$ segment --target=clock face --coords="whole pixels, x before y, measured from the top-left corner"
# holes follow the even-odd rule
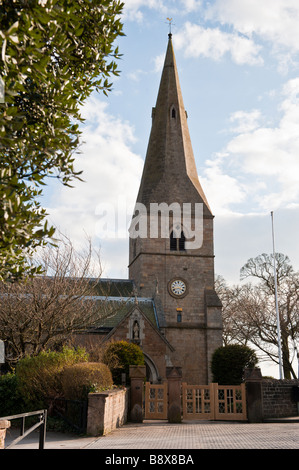
[[[186,292],[186,285],[184,281],[177,279],[178,280],[173,280],[170,284],[170,292],[176,296],[181,296],[185,294]]]

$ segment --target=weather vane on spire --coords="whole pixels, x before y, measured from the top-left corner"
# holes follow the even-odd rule
[[[169,33],[170,37],[172,35],[171,31],[171,27],[173,23],[172,21],[173,19],[168,17],[166,18],[169,26]]]

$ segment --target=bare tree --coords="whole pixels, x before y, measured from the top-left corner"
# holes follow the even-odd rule
[[[250,284],[240,285],[228,286],[225,281],[221,276],[216,276],[215,286],[216,290],[222,302],[223,336],[224,345],[235,344],[240,344],[246,346],[251,342],[255,335],[256,329],[254,322],[249,321],[249,311],[252,316],[257,316],[260,309],[260,299],[257,297]]]
[[[64,343],[75,334],[81,333],[99,324],[105,318],[115,313],[114,306],[105,301],[110,292],[101,290],[100,278],[101,274],[101,266],[99,252],[94,250],[89,239],[83,250],[76,250],[70,240],[63,235],[56,246],[43,248],[38,259],[33,260],[43,267],[45,275],[27,279],[25,282],[3,283],[0,288],[0,338],[5,341],[7,362],[13,364],[27,354],[34,355],[45,349],[53,349]]]
[[[275,295],[274,274],[274,259],[273,254],[267,254],[263,253],[255,258],[250,258],[245,265],[241,268],[240,272],[240,276],[241,280],[245,279],[249,277],[253,277],[259,279],[263,284],[271,292]],[[275,253],[276,266],[277,282],[278,286],[282,283],[294,273],[294,269],[290,263],[289,257],[281,253]]]
[[[259,282],[254,284],[250,283],[231,287],[227,286],[223,279],[216,282],[216,288],[223,305],[224,340],[225,344],[237,343],[246,345],[250,343],[259,350],[261,359],[269,358],[278,364],[278,353],[277,320],[275,306],[275,292],[273,270],[273,255],[263,254],[257,257],[249,259],[241,270],[241,280],[251,277]],[[277,252],[276,256],[278,295],[284,378],[297,377],[292,367],[292,362],[295,352],[296,343],[299,339],[299,273],[294,271],[287,256]]]
[[[292,366],[292,359],[299,336],[299,273],[295,272],[288,257],[281,253],[275,255],[276,262],[278,301],[278,305],[281,335],[281,342],[283,369],[285,378],[296,377]],[[241,279],[251,277],[260,279],[259,288],[259,295],[265,300],[264,305],[264,310],[260,312],[261,319],[259,323],[259,335],[262,340],[277,345],[278,340],[276,331],[277,323],[275,307],[274,259],[273,255],[262,254],[255,258],[251,258],[241,269]]]

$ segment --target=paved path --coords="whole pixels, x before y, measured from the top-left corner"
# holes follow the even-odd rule
[[[85,447],[87,449],[203,449],[299,449],[299,423],[295,422],[283,423],[262,423],[256,424],[203,421],[189,422],[178,424],[170,424],[166,422],[147,422],[140,424],[134,424],[130,423],[96,440]]]
[[[298,419],[294,420],[291,419],[287,422],[254,424],[233,422],[193,421],[185,422],[179,424],[170,424],[165,421],[146,421],[140,424],[129,423],[103,437],[83,437],[59,433],[47,432],[46,438],[45,449],[97,449],[110,451],[125,449],[167,449],[171,450],[188,449],[299,449],[299,424]],[[14,449],[38,449],[38,433],[34,432],[19,443]],[[9,430],[6,446],[18,435],[16,430]]]

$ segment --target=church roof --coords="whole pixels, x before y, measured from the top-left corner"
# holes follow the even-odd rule
[[[93,288],[95,295],[110,297],[129,297],[134,295],[134,281],[129,279],[119,279],[101,278],[96,280],[90,279],[90,283],[94,282],[94,288]]]
[[[103,279],[105,278],[96,280],[90,279],[90,283],[94,282],[93,293],[95,294],[91,296],[95,303],[95,310],[101,314],[97,324],[88,332],[108,331],[117,326],[132,309],[133,309],[136,304],[153,326],[157,328],[159,327],[159,323],[154,301],[152,298],[142,297],[137,297],[135,294],[135,288],[133,280],[119,279]]]
[[[103,309],[104,313],[102,321],[100,319],[96,327],[92,330],[109,330],[117,326],[125,317],[135,306],[135,301],[137,300],[136,304],[153,326],[157,328],[158,326],[158,322],[156,314],[155,309],[154,301],[152,299],[142,298],[133,298],[128,299],[108,298],[109,299],[96,300],[99,310]]]
[[[187,121],[187,116],[183,101],[171,36],[170,33],[156,104],[152,114],[152,125],[144,167],[143,173],[137,200],[147,206],[151,203],[159,203],[163,202],[170,204],[174,202],[183,203],[187,202],[204,204],[204,215],[212,216],[207,200],[198,178]]]

